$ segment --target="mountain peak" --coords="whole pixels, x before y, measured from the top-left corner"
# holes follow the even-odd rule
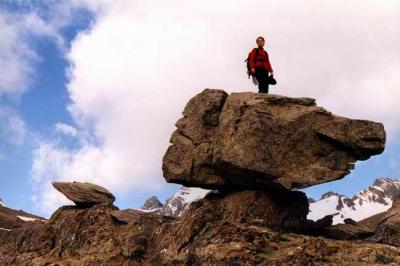
[[[325,193],[321,196],[321,200],[323,199],[330,198],[328,197],[335,196],[339,197],[343,196],[339,194],[331,191]]]
[[[181,186],[179,190],[171,197],[166,200],[165,206],[160,202],[157,197],[154,196],[148,199],[140,209],[142,211],[159,213],[166,216],[181,216],[188,208],[191,203],[200,199],[206,196],[209,192],[209,190],[199,188],[191,187],[187,187]]]
[[[146,201],[141,208],[143,210],[153,210],[162,208],[164,206],[159,200],[156,196],[153,196],[146,200]]]
[[[382,189],[386,189],[391,186],[393,186],[400,187],[400,180],[394,178],[384,177],[382,178],[378,178],[373,182],[373,186],[381,187]]]

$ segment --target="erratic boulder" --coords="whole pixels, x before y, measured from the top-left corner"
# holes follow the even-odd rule
[[[163,173],[167,182],[212,189],[238,188],[243,189],[269,189],[284,188],[289,189],[302,188],[343,178],[352,169],[356,160],[364,160],[383,151],[385,143],[385,132],[382,124],[364,120],[354,120],[334,115],[323,108],[316,106],[315,100],[310,98],[293,98],[269,94],[245,93],[233,93],[229,95],[222,90],[206,89],[189,101],[183,112],[183,117],[176,122],[177,128],[170,140],[171,144],[163,158]]]
[[[80,182],[53,182],[52,185],[59,191],[63,194],[70,200],[72,201],[78,206],[86,207],[100,204],[107,205],[113,205],[115,198],[113,194],[103,187],[93,184],[85,182],[84,183]]]

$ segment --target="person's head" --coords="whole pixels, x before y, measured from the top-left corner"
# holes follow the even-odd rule
[[[261,36],[259,36],[256,40],[256,42],[259,48],[262,48],[264,46],[265,42],[264,38]]]

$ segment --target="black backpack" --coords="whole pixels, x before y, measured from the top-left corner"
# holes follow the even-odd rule
[[[250,62],[250,56],[253,50],[252,50],[249,54],[247,58],[244,62],[247,62],[247,71],[248,77],[249,79],[251,75]],[[256,53],[255,58],[258,56],[259,50],[258,48],[253,48],[256,49]]]

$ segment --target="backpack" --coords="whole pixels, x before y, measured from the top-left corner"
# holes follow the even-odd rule
[[[250,56],[253,50],[249,53],[249,54],[247,58],[244,62],[247,62],[247,70],[248,78],[250,79],[251,74],[250,63]],[[253,48],[256,49],[256,53],[255,58],[258,56],[259,50],[258,48]]]

